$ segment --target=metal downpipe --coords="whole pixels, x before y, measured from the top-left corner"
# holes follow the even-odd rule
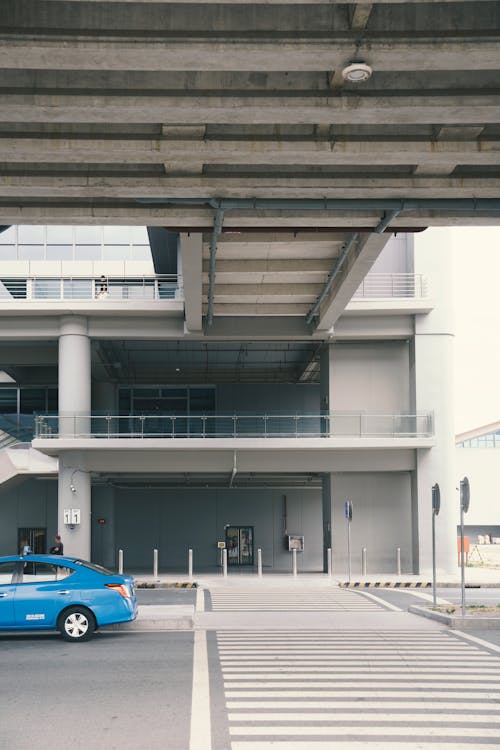
[[[207,325],[211,326],[213,322],[214,288],[215,284],[216,252],[217,248],[217,241],[218,237],[221,232],[224,218],[224,209],[218,205],[216,215],[214,221],[214,226],[210,242],[209,278],[208,300],[207,319]]]

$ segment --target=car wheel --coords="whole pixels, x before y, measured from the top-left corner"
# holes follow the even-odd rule
[[[94,616],[90,610],[84,607],[74,606],[63,611],[58,618],[57,626],[62,636],[66,641],[73,642],[82,642],[88,640],[92,635],[96,628],[96,622]]]

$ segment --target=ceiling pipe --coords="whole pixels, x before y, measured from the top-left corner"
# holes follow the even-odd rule
[[[207,325],[211,326],[213,322],[213,310],[214,300],[215,278],[216,255],[217,245],[217,240],[222,228],[224,217],[224,209],[217,205],[216,217],[215,215],[214,225],[210,242],[209,278],[208,302],[207,317]]]
[[[350,226],[313,226],[309,227],[305,226],[298,227],[276,226],[238,226],[224,225],[221,230],[221,234],[264,233],[285,234],[321,234],[350,233],[354,232],[363,234],[375,232],[373,226],[356,227]],[[209,233],[213,232],[213,226],[171,226],[165,227],[168,231],[178,233]],[[389,233],[417,233],[425,231],[428,227],[415,227],[400,226],[393,228],[387,227],[383,231]]]
[[[337,261],[333,269],[329,275],[324,288],[313,307],[308,314],[306,318],[306,323],[310,324],[313,319],[316,315],[323,301],[329,292],[334,281],[338,275],[352,247],[359,239],[359,234],[355,232],[344,245],[342,252]]]
[[[265,210],[269,209],[282,210],[372,210],[380,212],[395,211],[446,211],[475,214],[481,212],[491,212],[500,214],[500,199],[491,198],[477,199],[441,199],[437,198],[379,199],[364,198],[348,199],[280,199],[270,198],[228,199],[202,198],[177,198],[137,198],[137,202],[145,204],[184,205],[205,205],[225,211],[236,209],[242,209]]]

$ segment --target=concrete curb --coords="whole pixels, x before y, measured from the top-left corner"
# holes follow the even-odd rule
[[[119,623],[101,628],[104,631],[151,631],[174,630],[194,630],[194,606],[174,605],[141,605],[136,620],[132,622]]]
[[[500,629],[500,616],[496,617],[475,617],[471,615],[463,617],[461,615],[449,614],[434,611],[424,606],[413,605],[408,608],[408,612],[428,618],[449,626],[453,629],[464,630]]]
[[[365,582],[355,581],[357,582],[339,582],[339,587],[344,588],[399,588],[403,589],[414,588],[431,588],[433,583],[420,581],[415,582],[387,581]]]

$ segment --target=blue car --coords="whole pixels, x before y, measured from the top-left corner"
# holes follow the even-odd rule
[[[118,575],[96,564],[67,556],[30,554],[25,556],[0,557],[0,630],[26,630],[58,629],[64,639],[70,642],[87,641],[98,627],[133,620],[137,617],[137,603],[134,580],[131,576]]]

